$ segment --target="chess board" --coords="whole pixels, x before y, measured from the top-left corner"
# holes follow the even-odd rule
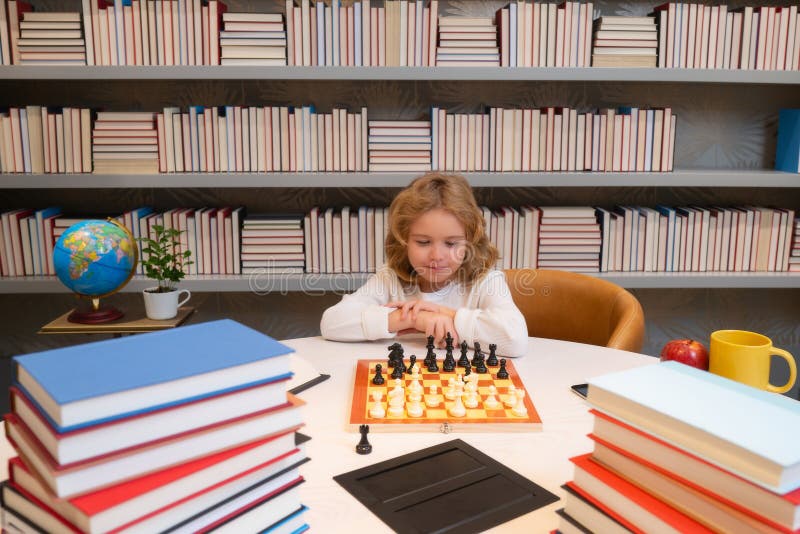
[[[394,380],[390,378],[392,369],[386,367],[386,360],[358,360],[357,365],[348,427],[349,431],[358,431],[359,424],[369,424],[371,432],[400,431],[483,432],[506,431],[517,431],[528,432],[541,430],[541,421],[532,399],[531,393],[524,385],[511,361],[507,361],[506,368],[509,374],[509,379],[498,379],[496,375],[499,367],[488,367],[489,373],[479,374],[478,393],[480,400],[476,408],[467,408],[465,417],[455,417],[449,414],[449,408],[456,402],[445,398],[444,394],[451,378],[464,373],[464,369],[459,367],[448,373],[441,371],[442,362],[438,361],[440,372],[430,374],[423,365],[421,375],[421,383],[425,390],[422,403],[423,413],[421,417],[410,417],[406,410],[402,416],[391,416],[387,413],[383,418],[373,418],[368,414],[373,403],[372,392],[379,389],[382,393],[381,403],[387,409],[388,393],[394,386]],[[483,402],[488,396],[489,386],[494,385],[497,390],[496,398],[503,403],[511,383],[517,389],[525,390],[524,402],[527,409],[527,416],[521,417],[513,414],[511,407],[504,405],[492,411],[484,407]],[[432,408],[425,405],[424,396],[428,395],[430,385],[438,385],[439,406]],[[372,384],[375,368],[379,363],[383,366],[385,383],[379,386]],[[406,389],[413,381],[407,373],[402,380]]]

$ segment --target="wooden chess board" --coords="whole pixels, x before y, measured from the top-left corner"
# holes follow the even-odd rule
[[[383,418],[372,418],[369,412],[373,402],[372,391],[381,390],[383,407],[388,409],[388,393],[394,386],[394,380],[390,377],[392,370],[386,366],[387,360],[358,360],[357,365],[348,427],[349,431],[358,431],[359,424],[370,424],[370,431],[415,431],[468,432],[520,431],[528,432],[541,430],[541,420],[535,407],[530,392],[525,387],[511,361],[507,360],[506,367],[509,374],[509,379],[498,379],[496,375],[499,367],[488,367],[489,373],[479,374],[478,393],[480,400],[476,408],[467,408],[465,417],[455,417],[449,414],[449,408],[456,402],[446,399],[444,394],[451,378],[464,374],[464,369],[458,367],[452,372],[446,373],[441,371],[442,361],[437,361],[441,372],[429,373],[423,364],[420,383],[424,388],[422,405],[423,413],[421,417],[410,417],[405,409],[403,416],[392,416],[387,413]],[[501,402],[505,399],[511,384],[525,391],[524,403],[527,409],[527,415],[523,417],[512,414],[512,408],[505,405],[493,410],[486,409],[483,404],[489,393],[489,386],[494,385],[497,390],[496,398]],[[424,401],[431,385],[437,385],[441,403],[435,408],[428,407]],[[371,383],[375,373],[375,366],[380,363],[383,367],[385,383],[379,386]],[[407,373],[402,380],[406,389],[413,380]]]

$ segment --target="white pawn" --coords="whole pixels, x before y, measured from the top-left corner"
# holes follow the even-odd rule
[[[470,391],[472,392],[467,392],[464,396],[463,402],[465,407],[470,408],[476,408],[479,403],[479,395],[474,391]]]
[[[423,415],[423,411],[422,404],[417,400],[411,402],[407,404],[406,408],[407,412],[410,417],[420,417]]]
[[[455,398],[455,403],[450,407],[449,412],[453,417],[464,417],[466,414],[466,410],[464,405],[462,402],[461,396],[460,395]]]
[[[527,416],[527,410],[524,403],[525,391],[521,389],[516,390],[516,403],[512,410],[512,414],[521,417]]]
[[[445,392],[445,397],[449,400],[455,400],[458,392],[456,384],[457,384],[457,380],[451,379],[450,378],[447,390]]]
[[[516,389],[514,385],[512,384],[507,387],[508,394],[503,400],[504,404],[509,407],[513,407],[516,405],[517,401],[515,393]]]
[[[429,395],[425,395],[425,403],[428,407],[433,408],[439,405],[440,401],[438,393],[438,387],[435,385],[431,385],[429,389]]]
[[[500,408],[503,405],[496,399],[497,390],[494,385],[489,385],[489,395],[484,402],[484,406],[486,409],[493,410]]]
[[[381,401],[382,397],[382,392],[377,390],[372,392],[372,398],[374,402],[371,408],[369,413],[371,417],[378,419],[385,418],[386,412]]]

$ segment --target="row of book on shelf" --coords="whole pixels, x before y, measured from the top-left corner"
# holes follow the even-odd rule
[[[673,2],[655,7],[659,26],[658,67],[675,68],[774,70],[800,70],[800,25],[798,21],[798,6],[745,6],[731,10],[725,3],[717,6],[692,3],[677,3]]]
[[[610,209],[598,207],[524,207],[482,208],[487,236],[500,252],[497,269],[541,268],[588,272],[800,272],[800,218],[795,219],[795,210],[763,207],[656,207],[622,206]],[[188,268],[188,274],[327,273],[373,273],[385,264],[384,241],[391,227],[387,208],[362,206],[358,208],[314,208],[307,214],[246,216],[243,207],[199,208],[178,208],[159,213],[148,207],[133,209],[116,218],[137,238],[154,235],[154,225],[181,230],[180,251],[190,251],[194,262]],[[52,250],[64,229],[85,219],[65,216],[59,208],[9,210],[0,214],[0,271],[3,276],[55,275]]]
[[[30,5],[20,0],[5,0],[0,3],[0,19],[9,21],[0,28],[0,59],[3,64],[170,65],[433,66],[573,67],[598,66],[781,70],[800,70],[800,30],[797,7],[748,6],[730,10],[727,5],[711,6],[673,2],[655,7],[651,17],[606,16],[594,19],[593,4],[568,1],[560,3],[511,2],[490,17],[439,16],[438,0],[388,0],[374,7],[369,0],[344,5],[338,0],[313,2],[286,0],[284,13],[227,12],[227,6],[217,0],[132,0],[128,1],[82,0],[80,12],[33,12]]]
[[[304,449],[309,438],[297,432],[303,427],[302,401],[286,390],[292,374],[291,349],[265,335],[227,319],[161,332],[15,356],[10,413],[5,416],[6,435],[17,455],[8,462],[9,479],[1,484],[4,527],[10,532],[105,532],[135,530],[145,532],[238,532],[299,533],[308,530],[298,488],[304,481],[299,468],[309,460]],[[89,372],[96,380],[82,380]]]
[[[558,531],[567,534],[587,532],[757,532],[792,533],[800,530],[800,457],[793,441],[800,436],[800,404],[791,398],[761,390],[676,362],[664,362],[593,378],[589,383],[588,398],[594,418],[591,452],[570,459],[574,465],[574,478],[565,484],[564,508],[560,511]]]
[[[215,107],[190,106],[187,111],[168,106],[162,113],[97,111],[93,121],[91,109],[66,108],[55,110],[39,105],[0,111],[0,171],[8,173],[132,173],[136,174],[182,172],[415,172],[431,170],[510,172],[529,171],[672,172],[677,118],[670,108],[646,109],[630,107],[583,112],[571,108],[511,109],[491,107],[485,113],[462,114],[435,107],[431,109],[431,120],[407,121],[368,120],[366,107],[356,113],[334,108],[331,113],[317,113],[313,106]]]

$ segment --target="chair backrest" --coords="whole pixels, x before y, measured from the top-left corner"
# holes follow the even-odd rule
[[[610,282],[590,276],[565,271],[521,269],[504,271],[514,301],[525,317],[530,336],[572,341],[638,352],[642,349],[645,329],[643,309],[637,299],[625,289]]]

